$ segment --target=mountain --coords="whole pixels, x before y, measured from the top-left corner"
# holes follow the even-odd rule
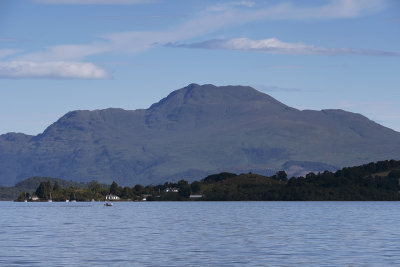
[[[0,185],[12,185],[31,176],[43,176],[58,177],[74,181],[87,182],[94,179],[109,184],[114,180],[121,185],[147,184],[185,179],[190,181],[223,171],[236,172],[257,172],[261,174],[270,174],[283,168],[291,175],[312,171],[334,170],[341,167],[388,159],[400,159],[400,133],[380,125],[361,115],[340,110],[302,111],[289,107],[269,96],[250,87],[240,86],[191,85],[173,92],[150,108],[137,110],[110,109],[90,111],[84,110],[69,112],[47,128],[41,135],[33,136],[16,133],[10,133],[0,136]]]

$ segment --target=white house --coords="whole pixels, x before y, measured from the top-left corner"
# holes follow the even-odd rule
[[[179,189],[177,188],[167,188],[166,187],[165,192],[179,192]]]
[[[108,200],[120,200],[120,197],[117,196],[112,194],[110,194],[106,196],[105,199]]]

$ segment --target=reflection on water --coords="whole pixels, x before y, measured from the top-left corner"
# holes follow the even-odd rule
[[[88,266],[238,266],[248,265],[271,266],[303,265],[308,266],[391,266],[400,265],[400,236],[398,224],[400,220],[400,208],[398,202],[140,202],[118,202],[112,207],[104,207],[102,203],[24,203],[0,202],[0,266]]]

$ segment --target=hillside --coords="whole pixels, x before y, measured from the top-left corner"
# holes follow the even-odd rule
[[[252,173],[238,175],[233,173],[224,172],[210,175],[200,180],[189,183],[185,180],[181,180],[175,183],[171,182],[165,182],[158,185],[136,185],[132,187],[122,187],[114,182],[110,185],[101,185],[95,181],[88,184],[79,184],[52,178],[36,177],[28,179],[11,188],[0,187],[0,200],[8,200],[15,199],[18,195],[18,201],[33,200],[29,197],[36,192],[41,201],[47,201],[51,191],[53,201],[79,200],[77,201],[105,200],[107,195],[111,193],[117,196],[122,200],[139,201],[145,199],[149,201],[263,201],[324,201],[328,200],[335,201],[400,201],[400,161],[388,160],[354,167],[349,167],[333,172],[326,171],[322,173],[309,173],[304,177],[288,177],[284,171],[280,171],[270,177]],[[36,184],[38,189],[34,188],[22,190],[25,186],[32,186]],[[59,183],[57,188],[55,182]]]
[[[94,180],[109,184],[114,180],[123,185],[147,184],[184,179],[192,181],[213,173],[228,171],[238,173],[251,171],[267,175],[284,168],[291,176],[313,171],[335,170],[341,167],[388,159],[400,159],[400,133],[382,126],[361,115],[340,110],[302,111],[289,107],[269,96],[250,87],[240,86],[191,85],[173,92],[165,98],[145,110],[134,110],[110,109],[90,111],[81,110],[69,112],[47,128],[43,133],[36,136],[12,133],[0,135],[0,184],[10,186],[31,176],[48,176],[83,182]]]
[[[201,191],[198,193],[204,194],[202,200],[213,201],[237,201],[241,200],[266,201],[357,201],[396,201],[400,200],[400,161],[382,161],[349,168],[344,168],[333,173],[327,171],[317,174],[309,173],[304,177],[290,178],[289,180],[284,173],[280,172],[273,176],[267,177],[256,174],[227,175],[223,174],[210,176],[202,180]]]
[[[7,200],[12,200],[16,199],[21,192],[29,192],[31,193],[35,191],[41,182],[49,182],[53,185],[57,182],[61,188],[66,188],[70,187],[81,188],[86,188],[87,184],[69,181],[57,178],[47,177],[32,177],[22,181],[18,183],[12,187],[8,187],[0,186],[0,201]]]

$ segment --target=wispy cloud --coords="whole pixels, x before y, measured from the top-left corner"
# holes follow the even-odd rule
[[[68,44],[49,47],[42,51],[21,56],[17,60],[78,60],[84,57],[101,53],[112,52],[138,53],[149,49],[153,47],[177,42],[206,34],[229,26],[242,24],[254,21],[265,20],[290,19],[296,20],[305,19],[339,18],[357,16],[367,11],[378,10],[384,7],[385,1],[367,0],[363,1],[345,0],[338,0],[325,5],[314,7],[298,7],[290,3],[286,3],[259,8],[252,8],[255,4],[249,1],[232,2],[207,8],[173,30],[165,31],[132,31],[116,33],[101,36],[103,40],[95,43],[82,45]],[[219,49],[257,50],[279,50],[282,54],[286,48],[287,53],[299,53],[294,50],[312,51],[317,54],[318,47],[312,47],[299,43],[295,44],[285,43],[274,38],[262,40],[252,40],[244,38],[236,38],[227,40],[212,40],[197,44],[185,45],[169,44],[173,46],[180,46]],[[40,0],[48,2],[73,2],[76,0]],[[101,2],[100,0],[92,1],[86,0],[76,2]],[[120,1],[107,1],[103,1],[116,3]],[[328,51],[319,51],[323,53]]]
[[[0,58],[4,58],[9,56],[14,55],[20,52],[20,50],[14,49],[0,49]]]
[[[230,9],[233,7],[253,7],[255,6],[255,2],[253,1],[233,1],[235,2],[220,3],[207,7],[206,11],[217,12],[225,11]]]
[[[400,52],[389,51],[371,50],[344,48],[328,48],[305,44],[303,43],[292,43],[284,42],[276,38],[271,38],[259,40],[253,40],[246,38],[233,38],[231,39],[220,39],[208,40],[203,42],[188,44],[167,44],[168,46],[173,47],[198,48],[209,49],[231,50],[235,50],[259,52],[274,54],[288,54],[311,55],[354,55],[377,56],[383,56],[398,57],[400,56]]]
[[[37,78],[60,79],[107,79],[111,77],[104,69],[91,63],[73,62],[42,62],[16,61],[9,62],[0,62],[0,78]]]
[[[246,7],[258,7],[253,9],[239,9],[234,7],[242,6],[245,1],[240,2],[233,2],[230,4],[222,4],[209,7],[206,11],[211,11],[223,13],[228,12],[235,12],[237,20],[255,21],[260,19],[269,20],[282,20],[280,19],[297,20],[324,19],[351,18],[374,12],[384,9],[387,5],[387,0],[365,0],[361,1],[357,0],[333,0],[322,5],[308,6],[304,7],[297,6],[289,2],[284,2],[276,5],[258,6],[252,2]]]
[[[140,4],[154,2],[154,0],[35,0],[35,2],[46,4],[70,4],[89,5],[125,5]]]
[[[204,9],[197,14],[193,14],[189,20],[171,30],[161,31],[131,31],[108,34],[100,37],[98,41],[86,44],[64,44],[47,47],[40,51],[29,53],[21,53],[8,62],[2,62],[3,73],[0,77],[6,77],[5,73],[9,74],[11,78],[19,77],[23,78],[21,71],[18,75],[7,71],[10,66],[23,62],[21,69],[25,69],[34,64],[40,66],[51,65],[58,66],[57,70],[62,70],[65,64],[59,62],[73,62],[79,68],[90,65],[92,70],[96,69],[95,73],[104,73],[100,75],[89,75],[85,77],[104,77],[105,71],[93,64],[83,62],[87,57],[105,53],[118,53],[133,54],[142,52],[154,47],[166,45],[178,47],[221,49],[247,50],[271,53],[298,54],[359,54],[397,56],[394,52],[323,48],[299,43],[286,43],[274,38],[262,40],[252,40],[245,38],[240,38],[221,40],[211,40],[200,43],[190,44],[176,44],[180,42],[225,28],[256,21],[277,20],[283,19],[288,20],[330,19],[355,17],[377,11],[385,7],[385,0],[332,0],[323,5],[302,7],[287,2],[274,5],[260,6],[256,3],[251,1],[233,1],[223,5],[215,5]],[[136,4],[153,2],[146,0],[34,0],[41,3],[51,4]],[[59,73],[58,77],[64,77],[77,76],[69,74],[63,75]],[[53,75],[37,75],[34,77],[53,77]]]
[[[306,19],[335,18],[352,17],[360,15],[364,13],[377,11],[386,6],[387,0],[332,0],[326,4],[318,6],[302,7],[295,6],[290,2],[286,2],[275,5],[271,5],[264,7],[255,9],[250,12],[244,12],[241,10],[238,15],[242,15],[237,19],[245,18],[249,19],[251,15],[256,21],[261,16],[267,19]],[[157,0],[32,0],[38,3],[58,5],[64,4],[83,5],[128,5],[143,4],[157,2]],[[225,3],[220,3],[210,6],[205,9],[205,12],[229,12],[236,11],[233,9],[240,7],[254,7],[258,4],[254,1],[242,0],[244,1],[233,1]]]
[[[17,57],[17,61],[36,61],[40,62],[53,61],[79,61],[89,56],[103,53],[112,51],[110,44],[104,43],[92,43],[94,44],[82,45],[74,45],[70,44],[47,47],[45,50],[39,52],[24,54]]]

